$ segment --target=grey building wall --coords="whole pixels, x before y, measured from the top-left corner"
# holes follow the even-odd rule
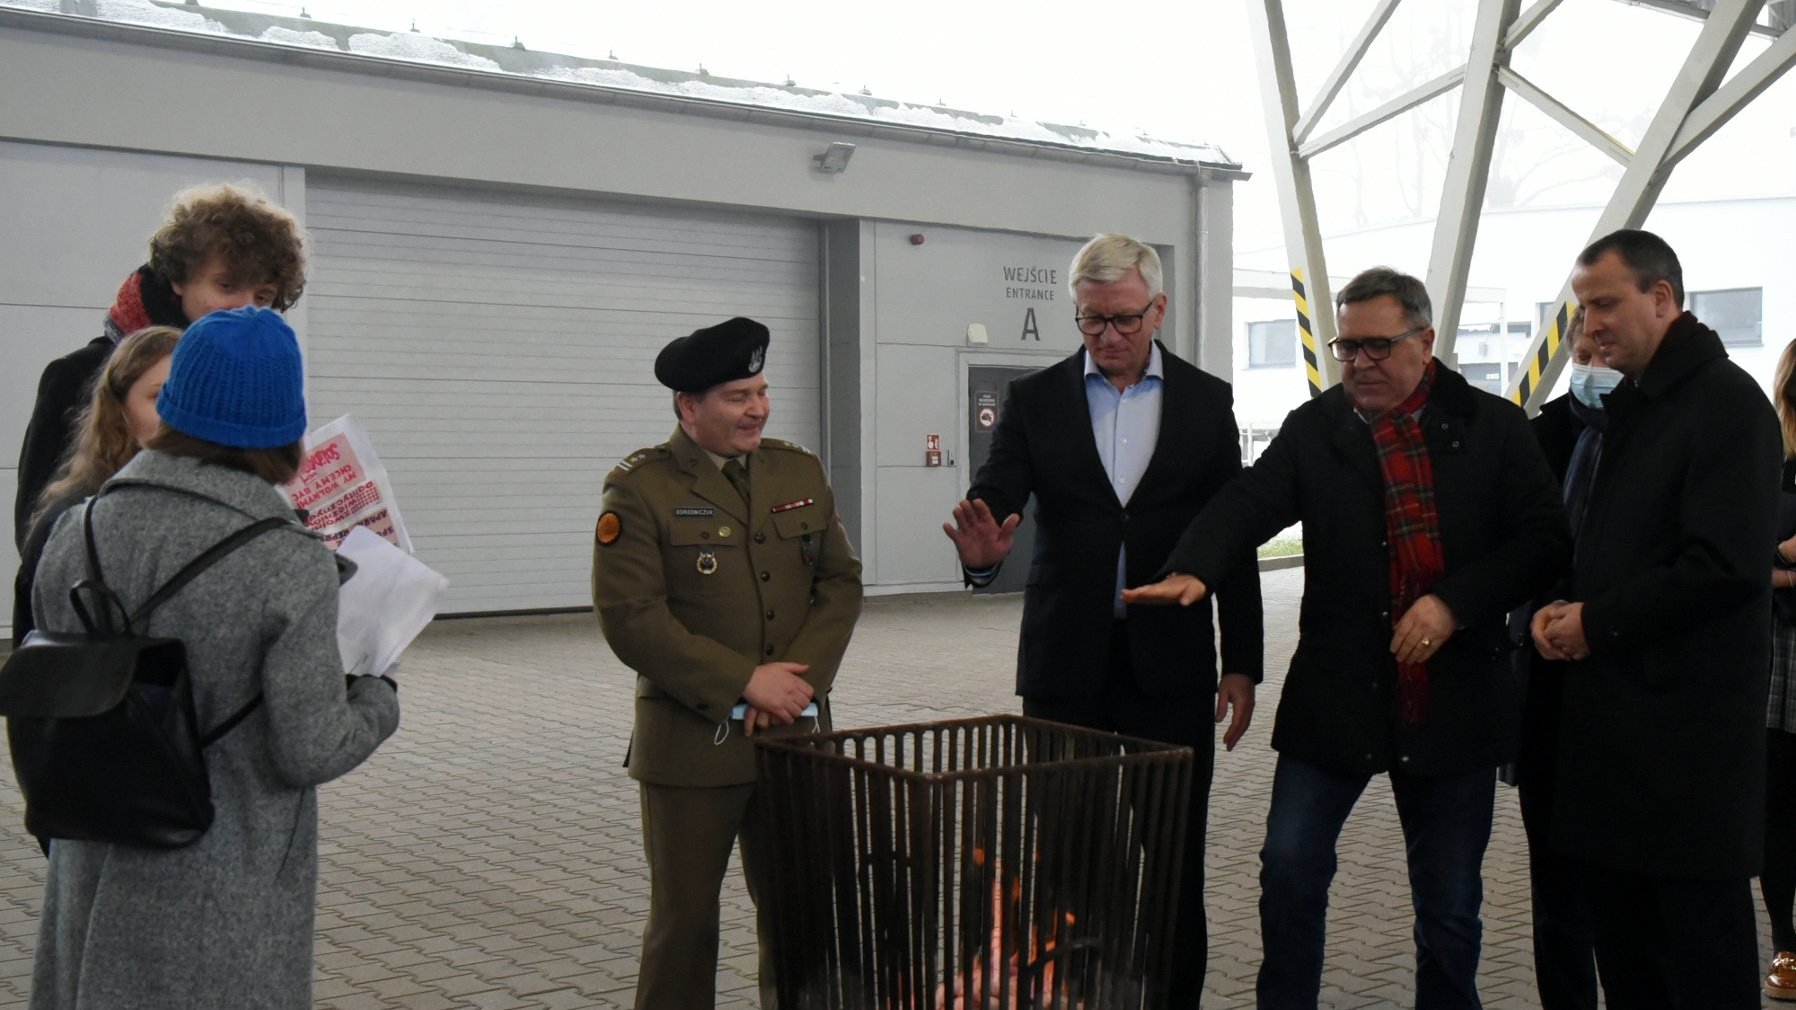
[[[819,230],[822,406],[820,443],[877,591],[958,585],[939,523],[965,486],[965,370],[971,362],[1048,363],[1077,346],[1064,289],[1064,267],[1081,241],[1099,231],[1126,231],[1162,249],[1173,300],[1167,343],[1220,374],[1229,374],[1229,187],[1238,170],[1045,149],[1015,142],[876,129],[861,123],[693,103],[644,103],[600,88],[0,10],[0,147],[0,311],[0,337],[10,366],[0,381],[0,446],[17,445],[41,363],[91,338],[119,280],[137,262],[170,194],[194,182],[250,178],[305,220],[307,178],[386,180],[810,218]],[[1012,296],[1002,270],[1007,264],[1058,271],[1052,299]],[[838,139],[859,145],[846,173],[816,173],[812,157]],[[955,466],[923,468],[923,434],[939,433]],[[0,449],[0,494],[12,492],[11,448]],[[1039,339],[1021,334],[1027,308],[1035,308]],[[986,346],[966,343],[972,322],[986,326]],[[304,338],[306,301],[293,317]]]

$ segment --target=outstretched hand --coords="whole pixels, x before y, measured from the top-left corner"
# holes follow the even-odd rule
[[[1126,604],[1161,605],[1177,604],[1183,606],[1190,606],[1204,599],[1209,591],[1204,583],[1195,576],[1175,572],[1159,582],[1122,590],[1121,599]]]
[[[1014,533],[1021,520],[1021,514],[1012,513],[1001,524],[997,521],[988,504],[982,500],[963,500],[952,509],[953,523],[943,523],[943,530],[954,543],[962,565],[970,569],[981,570],[993,568],[1004,560],[1014,544]]]

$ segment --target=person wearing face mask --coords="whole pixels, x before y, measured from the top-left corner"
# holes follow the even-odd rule
[[[1788,799],[1796,789],[1796,340],[1782,351],[1775,374],[1773,402],[1782,430],[1784,453],[1777,509],[1777,536],[1772,573],[1774,616],[1766,727],[1766,790],[1764,860],[1760,876],[1761,894],[1771,927],[1774,956],[1765,976],[1764,993],[1773,1000],[1796,1000],[1796,818],[1796,807]]]
[[[1549,847],[1547,831],[1554,796],[1555,743],[1560,723],[1560,682],[1564,675],[1563,664],[1542,659],[1531,647],[1515,654],[1527,677],[1520,746],[1514,774],[1528,843],[1533,939],[1537,985],[1543,1010],[1596,1010],[1597,980],[1590,912],[1579,888],[1576,866]],[[1590,485],[1599,464],[1606,421],[1602,397],[1616,387],[1623,376],[1603,363],[1595,344],[1584,332],[1584,314],[1581,307],[1569,324],[1566,337],[1572,357],[1569,391],[1545,404],[1530,424],[1561,488],[1574,541],[1581,528]],[[1547,601],[1541,600],[1529,607],[1518,622],[1525,636],[1526,618]]]

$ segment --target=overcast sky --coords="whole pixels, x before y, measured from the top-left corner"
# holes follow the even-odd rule
[[[678,70],[704,68],[714,75],[843,91],[869,90],[877,96],[1119,131],[1142,131],[1158,139],[1217,144],[1257,176],[1237,189],[1237,246],[1244,249],[1280,244],[1262,95],[1246,0],[1142,0],[1105,9],[1055,0],[916,0],[906,5],[780,0],[757,4],[704,0],[667,4],[597,0],[206,0],[212,6],[294,16],[302,6],[316,19],[378,29],[419,31],[444,38],[509,45],[514,37],[530,48]],[[1694,21],[1609,0],[1566,0],[1513,57],[1516,69],[1628,144],[1634,143],[1699,28]],[[1433,215],[1457,106],[1457,90],[1316,160],[1314,170],[1325,233]],[[1400,5],[1326,123],[1344,121],[1464,61],[1477,0],[1413,0]],[[1666,197],[1796,191],[1796,80],[1788,78],[1675,173]],[[1495,173],[1509,200],[1533,204],[1605,202],[1620,169],[1534,109],[1511,97]],[[1374,0],[1284,0],[1302,105],[1306,106],[1372,8]],[[1743,61],[1766,44],[1750,40]]]

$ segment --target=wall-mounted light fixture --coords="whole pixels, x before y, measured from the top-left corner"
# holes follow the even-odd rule
[[[837,174],[844,171],[855,150],[855,144],[843,142],[833,142],[821,153],[813,156],[813,160],[816,164],[816,170],[825,174]]]

